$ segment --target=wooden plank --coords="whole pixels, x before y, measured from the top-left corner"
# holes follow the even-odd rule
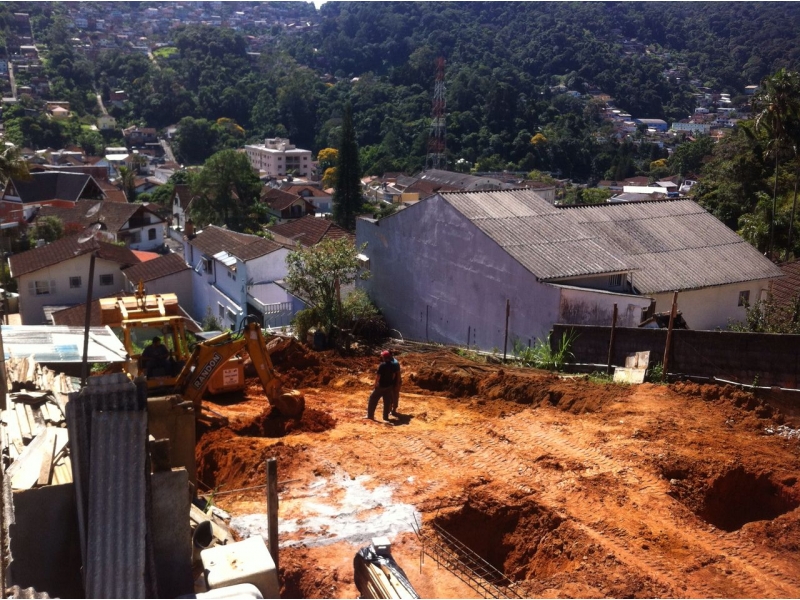
[[[52,444],[44,444],[43,449],[42,458],[39,475],[37,482],[40,486],[50,485],[52,480],[54,463],[57,456],[56,451],[56,447],[58,443],[58,439],[57,435],[52,434],[48,428],[43,437],[47,437],[52,438]]]
[[[34,436],[40,435],[46,427],[46,424],[38,408],[35,408],[28,404],[24,404],[24,408],[27,415],[32,432]]]
[[[29,444],[33,438],[31,425],[29,424],[28,417],[23,404],[14,403],[14,409],[17,416],[18,424],[24,444]]]
[[[43,458],[43,454],[48,445],[52,445],[52,440],[46,431],[45,434],[37,436],[14,463],[7,469],[7,475],[10,477],[12,489],[29,489],[35,485],[39,478]]]
[[[24,444],[22,439],[22,435],[20,431],[19,424],[15,410],[11,409],[3,411],[3,419],[6,424],[6,429],[9,435],[9,441],[11,446],[14,447],[16,454],[18,455],[24,450]]]

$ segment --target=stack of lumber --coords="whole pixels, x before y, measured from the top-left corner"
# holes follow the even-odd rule
[[[389,554],[379,556],[372,545],[361,549],[354,558],[354,581],[360,594],[361,598],[388,599],[417,599],[419,596],[409,582],[403,571]]]
[[[69,452],[65,413],[68,393],[73,390],[72,378],[41,366],[31,358],[16,358],[5,361],[9,387],[20,391],[7,394],[7,409],[1,412],[0,444],[12,489],[20,490],[45,485],[68,483],[72,481],[72,468]]]

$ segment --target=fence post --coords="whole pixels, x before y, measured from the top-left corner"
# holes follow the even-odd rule
[[[672,338],[674,322],[676,314],[678,293],[676,290],[673,294],[672,304],[669,322],[662,369],[662,380],[667,381],[669,362],[671,351]]]
[[[613,312],[609,344],[607,366],[607,374],[611,375],[612,368],[613,348],[614,350],[615,332],[618,313],[618,305],[615,303],[613,306]]]
[[[504,344],[504,348],[503,361],[506,362],[507,352],[508,331],[510,311],[510,301],[508,298],[506,303],[505,320],[505,327]]]
[[[273,457],[266,460],[266,480],[267,485],[266,492],[267,499],[268,529],[268,543],[269,551],[273,559],[277,571],[279,567],[278,500],[278,491],[277,460]]]

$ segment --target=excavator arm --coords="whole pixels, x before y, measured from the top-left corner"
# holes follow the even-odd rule
[[[246,348],[256,370],[269,403],[283,415],[289,417],[301,417],[305,404],[304,397],[296,389],[284,393],[279,377],[275,372],[259,325],[254,321],[243,326],[242,336],[235,338],[228,332],[198,344],[179,375],[176,384],[176,391],[186,399],[192,401],[198,408],[201,404],[201,399],[213,374],[225,365],[229,359],[242,350]]]

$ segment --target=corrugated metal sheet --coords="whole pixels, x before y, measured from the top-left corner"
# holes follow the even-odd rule
[[[603,205],[562,209],[610,252],[638,271],[634,276],[634,285],[641,293],[648,294],[678,290],[685,290],[778,277],[782,275],[781,270],[749,244],[695,202],[688,200],[678,200],[624,205]]]
[[[121,411],[117,412],[94,412],[92,420],[92,428],[88,540],[86,566],[86,591],[89,598],[147,598],[146,571],[146,516],[147,476],[146,472],[147,414],[143,411]]]
[[[735,233],[693,201],[686,200],[600,205],[584,207],[554,207],[530,190],[441,193],[442,198],[472,222],[538,278],[548,280],[634,271],[634,285],[642,294],[682,290],[778,277],[783,275],[779,269]]]
[[[33,356],[37,363],[50,363],[63,362],[73,363],[82,361],[83,355],[84,328],[65,326],[33,326],[29,325],[15,326],[2,325],[2,331],[5,355],[5,359],[28,357]],[[125,360],[126,352],[124,346],[109,327],[91,327],[88,351],[88,362],[121,362]]]
[[[530,190],[499,191],[456,193],[441,193],[444,199],[465,216],[539,279],[559,278],[626,271],[629,267],[595,239],[596,234],[580,226],[570,215],[548,203]]]

